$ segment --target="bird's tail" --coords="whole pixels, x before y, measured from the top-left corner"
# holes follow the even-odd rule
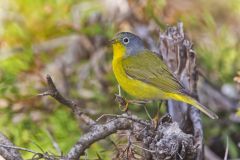
[[[198,101],[187,95],[179,94],[176,94],[172,95],[173,99],[187,103],[193,106],[198,109],[202,112],[206,114],[208,116],[213,119],[218,119],[218,116],[212,111],[203,105],[198,102]]]

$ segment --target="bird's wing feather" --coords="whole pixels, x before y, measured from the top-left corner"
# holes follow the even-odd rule
[[[138,54],[131,56],[124,57],[122,63],[124,69],[128,76],[130,77],[152,85],[156,87],[157,87],[163,91],[168,92],[181,92],[184,88],[182,85],[176,78],[169,70],[167,66],[164,63],[157,55],[152,52],[148,50],[147,50]]]

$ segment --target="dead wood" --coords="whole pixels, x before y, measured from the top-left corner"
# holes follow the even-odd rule
[[[198,74],[196,68],[196,54],[192,47],[192,44],[186,37],[183,30],[183,24],[178,22],[178,26],[168,27],[166,31],[160,34],[160,45],[159,52],[163,59],[171,70],[182,83],[191,93],[193,95],[195,95],[195,98],[198,99],[197,92],[197,86]],[[178,122],[181,129],[186,133],[190,133],[194,135],[195,144],[198,144],[197,155],[196,159],[200,160],[203,159],[203,131],[201,121],[200,114],[198,110],[184,103],[178,102],[172,100],[168,100],[168,110],[174,121]]]

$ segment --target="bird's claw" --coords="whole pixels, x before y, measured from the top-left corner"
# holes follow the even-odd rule
[[[126,112],[127,112],[128,108],[128,105],[129,103],[127,99],[117,94],[115,94],[116,98],[116,100],[119,104],[119,107],[121,111]]]

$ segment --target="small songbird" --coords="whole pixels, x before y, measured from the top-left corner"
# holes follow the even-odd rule
[[[121,87],[129,94],[141,100],[150,100],[171,99],[184,102],[191,105],[195,107],[213,119],[217,119],[218,117],[216,114],[201,104],[196,100],[190,96],[189,92],[180,82],[169,69],[165,63],[156,54],[149,50],[145,48],[142,40],[138,36],[133,34],[129,32],[122,32],[117,34],[111,42],[113,49],[113,58],[112,63],[113,71],[118,82]]]

